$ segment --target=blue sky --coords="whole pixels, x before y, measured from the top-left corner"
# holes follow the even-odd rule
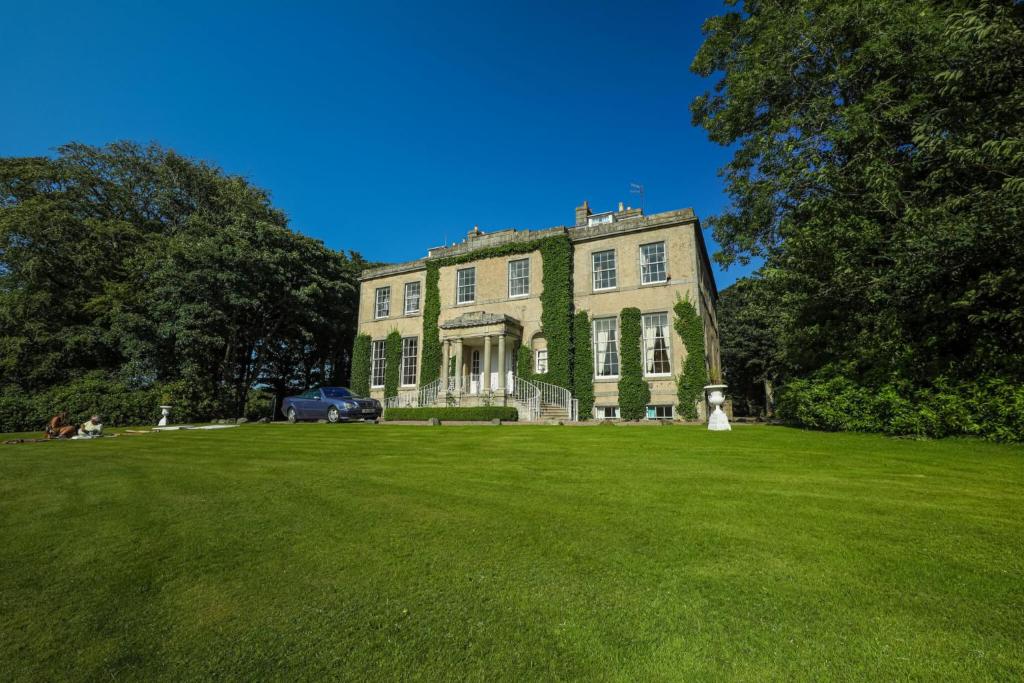
[[[269,190],[296,230],[321,238],[332,248],[357,250],[371,260],[398,261],[421,257],[428,247],[461,238],[468,229],[539,228],[572,223],[574,207],[586,198],[596,211],[639,200],[629,194],[630,181],[644,183],[647,213],[692,206],[701,218],[719,211],[726,201],[718,171],[729,155],[690,124],[689,101],[712,84],[688,73],[704,19],[723,10],[721,0],[678,2],[357,3],[19,2],[0,1],[0,57],[6,96],[0,106],[0,155],[43,155],[71,139],[97,145],[119,139],[156,141],[188,156],[208,160]],[[734,267],[715,276],[721,288],[751,269]]]

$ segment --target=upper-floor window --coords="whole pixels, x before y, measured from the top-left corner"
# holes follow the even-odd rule
[[[617,334],[617,318],[597,318],[593,320],[595,371],[596,377],[616,377],[619,373],[619,360]]]
[[[594,252],[592,256],[593,270],[593,286],[594,290],[611,289],[617,287],[616,254],[614,250],[601,251]]]
[[[669,318],[668,313],[655,313],[643,315],[643,336],[645,360],[645,374],[650,375],[671,375],[671,368],[669,338]]]
[[[404,299],[404,306],[405,314],[411,314],[418,313],[420,309],[420,281],[410,282],[405,284]]]
[[[401,380],[402,386],[412,386],[416,384],[417,361],[418,347],[418,338],[414,337],[410,337],[402,339],[402,359]]]
[[[642,284],[665,282],[667,279],[666,256],[665,241],[642,245],[640,249],[641,273],[641,280]]]
[[[467,303],[472,303],[475,299],[475,268],[471,267],[457,270],[457,297],[456,301],[458,304]]]
[[[519,259],[508,262],[508,281],[509,297],[525,296],[529,294],[529,259]]]
[[[375,309],[374,318],[387,318],[390,314],[390,287],[380,287],[375,289]]]
[[[383,387],[385,383],[385,368],[386,364],[385,349],[385,340],[372,341],[371,364],[371,386],[376,387]]]
[[[548,351],[545,349],[540,349],[536,351],[535,368],[535,372],[539,374],[545,374],[548,370]]]

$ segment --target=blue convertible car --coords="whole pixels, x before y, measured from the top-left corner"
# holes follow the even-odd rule
[[[282,403],[281,410],[289,421],[325,419],[332,423],[349,420],[378,419],[383,411],[380,402],[374,399],[356,397],[345,387],[322,387],[323,388],[309,390],[297,396],[286,397]]]

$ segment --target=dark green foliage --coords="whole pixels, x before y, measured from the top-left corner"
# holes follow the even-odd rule
[[[650,388],[643,376],[642,339],[642,321],[640,309],[633,307],[623,308],[620,314],[620,378],[618,382],[618,398],[621,420],[639,420],[645,418],[647,405],[650,401]]]
[[[515,407],[501,406],[480,406],[478,407],[435,407],[413,408],[387,408],[384,413],[384,420],[428,420],[434,418],[441,420],[460,421],[489,421],[495,419],[500,419],[504,421],[518,421],[518,412]]]
[[[351,368],[351,378],[349,382],[349,388],[355,395],[363,397],[369,396],[370,390],[371,356],[372,340],[369,335],[360,333],[356,336],[352,353]]]
[[[439,269],[482,259],[522,254],[540,250],[543,262],[543,291],[540,298],[542,306],[542,330],[548,342],[549,369],[544,381],[567,388],[571,387],[571,347],[572,287],[572,252],[570,240],[563,235],[517,243],[510,243],[482,249],[459,255],[427,261],[423,322],[423,358],[420,378],[421,384],[434,380],[439,376],[442,351],[438,333],[438,323],[440,312],[440,294],[438,289]]]
[[[698,407],[703,398],[704,387],[708,382],[703,320],[688,296],[685,300],[678,297],[674,307],[674,328],[681,339],[686,352],[686,357],[682,373],[677,379],[677,409],[682,418],[695,419],[699,418]]]
[[[939,377],[957,385],[976,381],[1024,384],[1024,241],[1019,237],[1024,218],[1024,16],[1021,4],[1006,0],[971,3],[798,0],[791,2],[747,2],[705,23],[705,40],[691,67],[698,75],[720,78],[715,89],[692,103],[694,122],[706,128],[712,140],[736,149],[724,172],[732,202],[726,212],[708,220],[723,251],[715,257],[724,264],[762,256],[787,317],[781,340],[787,363],[806,378],[825,368],[841,367],[851,383],[879,391],[888,384],[909,385],[908,397],[939,391]]]
[[[771,385],[784,378],[784,360],[781,340],[784,334],[786,312],[779,307],[777,294],[772,290],[771,282],[761,277],[748,277],[737,280],[734,284],[720,292],[717,308],[722,364],[725,383],[737,414],[758,415],[766,412],[766,384]]]
[[[355,330],[358,273],[365,264],[358,256],[336,253],[288,228],[286,215],[272,206],[266,193],[243,179],[155,146],[143,147],[125,142],[97,148],[73,143],[59,148],[57,158],[0,158],[0,385],[36,396],[97,371],[119,384],[144,392],[157,385],[180,384],[171,403],[189,402],[207,417],[242,414],[252,386],[264,383],[281,396],[313,384],[345,381]]]
[[[438,286],[440,265],[437,260],[426,262],[425,285],[423,311],[423,326],[420,376],[420,385],[424,386],[438,379],[441,373],[442,349],[440,341],[438,324],[440,312],[440,299]]]
[[[399,387],[400,379],[402,355],[402,341],[401,334],[396,330],[394,330],[387,335],[385,342],[385,369],[384,373],[385,377],[384,392],[385,397],[390,397],[397,396]]]
[[[526,344],[522,344],[517,348],[516,359],[516,376],[529,380],[533,378],[533,355],[530,348]]]
[[[827,370],[809,379],[795,379],[788,382],[779,393],[778,412],[780,416],[802,426],[832,431],[875,431],[893,435],[932,437],[968,434],[1000,441],[1020,441],[1024,432],[1024,386],[999,380],[985,380],[952,385],[943,380],[937,382],[937,389],[916,390],[908,384],[887,384],[879,388],[859,385],[840,374],[829,375]]]
[[[576,312],[574,319],[574,371],[573,375],[574,383],[573,395],[578,401],[578,413],[581,419],[589,419],[592,415],[594,401],[593,380],[592,325],[587,311],[581,311]]]
[[[548,369],[542,381],[572,390],[572,314],[573,310],[572,245],[568,237],[553,237],[542,241],[540,247],[543,263],[543,291],[540,298],[542,306],[542,330],[547,342],[548,358]]]

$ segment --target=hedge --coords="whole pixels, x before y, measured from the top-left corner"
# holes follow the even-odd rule
[[[592,329],[592,325],[587,311],[581,310],[576,313],[574,320],[574,388],[574,396],[578,401],[578,409],[579,419],[589,419],[592,415],[594,400],[593,382]]]
[[[542,258],[542,274],[543,290],[540,297],[542,308],[541,321],[542,331],[549,345],[548,372],[544,381],[571,389],[572,357],[572,247],[568,236],[559,235],[525,242],[513,242],[448,257],[427,260],[426,267],[422,334],[423,342],[420,378],[421,386],[437,379],[440,375],[442,353],[438,324],[440,313],[439,268],[467,263],[482,259],[524,254],[540,250]]]
[[[936,437],[963,435],[979,436],[993,441],[1016,442],[1024,441],[1024,385],[995,378],[980,378],[976,381],[954,385],[940,378],[930,389],[915,389],[895,382],[876,387],[864,385],[842,375],[829,375],[829,368],[810,378],[790,380],[778,390],[777,413],[781,418],[800,426],[830,431],[880,432],[895,436]]]
[[[640,420],[646,418],[646,408],[650,400],[650,389],[643,375],[642,331],[641,314],[640,309],[633,307],[623,308],[620,314],[620,378],[618,382],[618,388],[620,416],[622,420]]]
[[[680,415],[688,419],[698,419],[698,404],[702,401],[704,388],[708,383],[708,378],[705,354],[704,331],[703,320],[688,296],[685,300],[677,297],[674,307],[675,318],[674,327],[682,342],[686,352],[686,357],[682,373],[677,377],[677,408]]]
[[[360,333],[355,338],[352,355],[349,388],[356,396],[369,396],[370,390],[371,352],[372,341],[370,336],[364,333]]]
[[[404,420],[415,421],[436,418],[440,420],[461,421],[489,421],[495,419],[500,419],[504,421],[518,421],[518,412],[515,407],[505,406],[480,406],[478,407],[433,407],[411,408],[388,408],[384,410],[384,420]]]

